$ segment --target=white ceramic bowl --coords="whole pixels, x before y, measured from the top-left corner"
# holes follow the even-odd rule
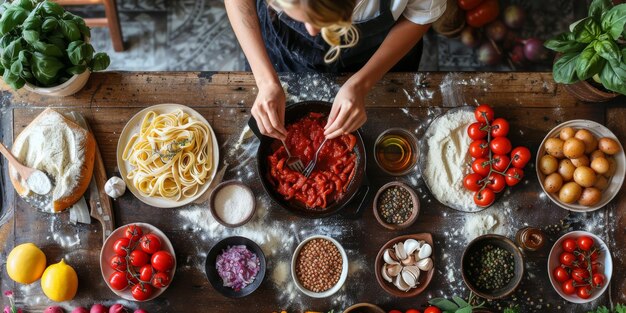
[[[125,300],[141,302],[133,298],[130,286],[120,291],[111,288],[109,282],[109,278],[115,271],[109,264],[110,260],[115,254],[113,247],[116,240],[125,237],[125,231],[127,226],[134,225],[140,226],[144,234],[152,233],[158,236],[161,241],[161,249],[170,252],[174,258],[174,266],[170,273],[170,284],[174,277],[176,269],[176,257],[174,249],[171,243],[164,233],[154,226],[146,223],[131,223],[115,229],[106,240],[102,247],[100,255],[100,265],[102,276],[109,288],[117,295]],[[169,285],[163,288],[153,288],[154,292],[151,297],[144,301],[149,301],[161,295],[169,286]]]
[[[565,209],[578,212],[587,212],[594,211],[607,205],[617,194],[621,188],[626,172],[626,159],[623,147],[616,136],[606,127],[596,122],[588,120],[570,120],[557,126],[550,131],[543,140],[536,155],[536,159],[535,166],[538,179],[542,189],[547,196],[557,205]],[[538,165],[542,156],[546,154],[544,144],[548,138],[555,138],[559,137],[559,132],[566,127],[571,127],[575,129],[587,129],[598,139],[602,137],[608,137],[617,141],[620,147],[620,152],[613,156],[617,166],[615,174],[610,178],[609,185],[602,193],[602,198],[596,205],[590,206],[584,206],[577,203],[568,204],[563,202],[558,199],[558,194],[552,194],[547,192],[543,186],[543,182],[546,176],[540,170]]]
[[[602,295],[606,290],[611,280],[613,265],[611,256],[608,247],[601,238],[591,233],[584,231],[573,231],[564,235],[557,240],[551,249],[548,260],[548,276],[553,287],[562,298],[570,302],[579,304],[586,303],[593,301]],[[556,267],[560,265],[559,257],[563,250],[561,246],[564,240],[570,238],[576,238],[583,235],[593,238],[595,245],[599,247],[601,254],[597,260],[603,265],[603,273],[606,278],[604,286],[599,290],[595,290],[589,299],[585,299],[579,298],[576,294],[568,295],[563,292],[561,288],[561,284],[553,277],[553,272]]]
[[[294,282],[298,289],[306,295],[315,298],[323,298],[328,297],[332,295],[338,291],[343,285],[347,279],[348,271],[348,259],[344,249],[337,241],[330,237],[321,235],[315,235],[306,239],[299,244],[296,249],[293,255],[291,265],[291,272],[292,278]],[[297,258],[302,248],[305,244],[314,239],[324,239],[329,241],[333,243],[338,249],[342,258],[342,269],[340,277],[337,283],[331,288],[323,292],[314,292],[303,287],[300,283],[297,277],[296,272],[296,264]]]
[[[86,69],[83,73],[74,75],[67,81],[64,83],[56,86],[48,87],[39,87],[31,84],[27,82],[24,87],[26,90],[37,93],[42,95],[49,96],[63,97],[72,95],[78,92],[84,87],[88,80],[90,76],[90,71]]]

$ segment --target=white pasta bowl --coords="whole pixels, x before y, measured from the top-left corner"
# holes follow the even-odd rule
[[[543,191],[552,202],[565,209],[577,212],[587,212],[594,211],[603,207],[609,203],[619,192],[623,183],[626,173],[626,158],[623,147],[617,137],[606,127],[596,122],[588,120],[570,120],[557,126],[550,131],[543,140],[540,145],[536,156],[535,165],[537,177],[540,185]],[[600,201],[596,204],[592,206],[586,206],[575,203],[569,204],[561,201],[556,193],[550,193],[546,191],[543,183],[546,176],[541,171],[539,166],[541,157],[546,154],[544,146],[547,139],[559,137],[560,131],[566,127],[571,127],[575,129],[588,129],[596,138],[607,137],[614,139],[620,145],[620,152],[613,156],[616,162],[616,170],[614,175],[610,178],[608,187],[602,191],[602,196]]]
[[[126,183],[128,188],[136,198],[148,205],[161,208],[171,208],[183,206],[193,202],[205,194],[208,190],[215,176],[219,162],[219,147],[215,133],[206,119],[198,112],[186,106],[178,104],[159,104],[143,109],[132,117],[125,126],[120,135],[117,147],[117,163],[121,176]],[[134,185],[127,177],[128,173],[134,168],[131,164],[123,159],[123,153],[128,143],[133,135],[139,132],[143,120],[148,112],[153,111],[159,114],[169,113],[177,110],[181,110],[201,122],[207,125],[211,133],[213,166],[212,166],[205,182],[199,189],[197,193],[190,197],[184,197],[179,200],[172,200],[158,196],[152,197],[148,197],[141,194]]]
[[[330,237],[322,235],[314,235],[302,241],[295,250],[292,258],[291,267],[291,272],[292,278],[296,286],[301,292],[310,297],[317,298],[325,298],[334,294],[341,289],[347,278],[349,265],[347,255],[343,247],[334,239]],[[335,245],[339,251],[342,259],[342,267],[340,277],[336,284],[328,290],[321,292],[314,292],[302,286],[296,274],[296,263],[300,252],[304,245],[314,239],[324,239],[329,241]]]

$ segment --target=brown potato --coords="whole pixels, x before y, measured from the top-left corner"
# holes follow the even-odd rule
[[[559,162],[558,172],[562,177],[565,182],[567,182],[573,180],[573,177],[576,166],[574,166],[571,160],[567,159],[564,159]]]
[[[606,173],[602,174],[608,178],[612,177],[615,173],[617,168],[617,164],[614,158],[610,157],[605,158],[608,160],[609,164],[609,169]]]
[[[605,158],[606,156],[603,152],[599,150],[594,150],[589,156],[591,162],[593,162],[593,160],[599,157]]]
[[[596,180],[596,173],[590,167],[584,166],[580,166],[582,167],[577,167],[575,171],[574,172],[574,181],[579,185],[583,187],[590,187],[594,185]]]
[[[562,140],[558,138],[548,138],[545,143],[544,146],[547,153],[552,156],[556,158],[564,158],[563,149],[563,144],[564,144],[563,140]]]
[[[619,144],[616,140],[606,137],[602,137],[604,138],[600,138],[599,143],[598,145],[600,150],[606,154],[613,155],[617,153],[621,150]]]
[[[578,158],[570,159],[570,160],[574,166],[578,167],[583,166],[588,166],[590,165],[590,161],[588,157],[585,155],[582,156]]]
[[[604,174],[608,172],[610,167],[610,163],[609,162],[606,158],[602,157],[598,157],[591,162],[591,168],[598,174]]]
[[[582,192],[582,190],[581,186],[580,186],[574,182],[568,182],[560,189],[559,194],[559,200],[565,203],[573,203],[577,201],[580,197]]]
[[[578,158],[582,156],[585,152],[585,143],[580,140],[576,138],[569,138],[564,142],[563,147],[563,152],[565,156],[566,157],[571,159],[574,158]]]
[[[553,173],[557,170],[558,166],[558,162],[556,158],[550,155],[544,155],[540,160],[539,168],[541,172],[545,175],[548,175]]]
[[[598,142],[595,136],[588,130],[584,129],[581,129],[576,132],[575,137],[575,138],[579,139],[584,142],[585,146],[585,153],[589,154],[595,150],[597,149]]]
[[[593,186],[594,187],[599,189],[600,190],[604,190],[609,186],[609,182],[607,178],[605,176],[601,175],[597,175],[596,182]]]
[[[563,184],[563,178],[557,173],[552,173],[545,178],[544,183],[544,187],[546,191],[550,193],[554,193],[558,192],[561,188]]]
[[[569,127],[566,127],[562,129],[559,134],[559,138],[564,141],[570,138],[573,138],[576,132],[573,128]]]
[[[602,192],[598,189],[593,187],[589,187],[584,189],[578,201],[580,205],[588,206],[592,206],[596,204],[601,200],[602,196]]]

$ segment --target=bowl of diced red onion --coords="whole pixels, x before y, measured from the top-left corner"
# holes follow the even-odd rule
[[[244,237],[235,236],[226,238],[220,241],[212,247],[207,256],[205,267],[206,274],[208,279],[214,288],[223,295],[228,297],[235,298],[245,297],[255,291],[261,284],[265,276],[266,266],[265,257],[262,250],[256,243],[249,239]]]

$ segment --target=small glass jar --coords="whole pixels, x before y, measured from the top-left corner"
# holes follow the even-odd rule
[[[544,246],[547,239],[545,233],[541,229],[533,227],[525,227],[516,232],[516,242],[519,247],[523,250],[528,251],[536,251],[540,249]]]

